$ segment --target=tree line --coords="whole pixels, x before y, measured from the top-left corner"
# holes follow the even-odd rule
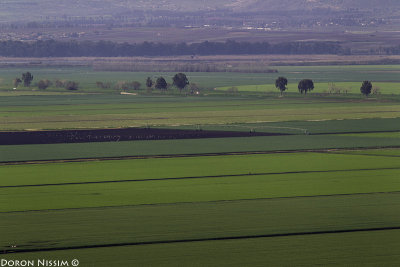
[[[42,79],[33,85],[38,87],[38,89],[44,90],[53,85],[58,88],[64,88],[67,90],[79,90],[79,83],[72,81],[63,80],[57,79],[53,82],[47,79]],[[96,88],[109,89],[113,87],[118,90],[139,90],[141,87],[141,83],[136,81],[131,82],[121,81],[117,82],[114,86],[110,82],[106,82],[96,81]],[[194,82],[189,86],[189,81],[185,73],[176,73],[172,78],[172,85],[176,87],[181,92],[185,89],[189,88],[190,92],[193,93],[197,92],[199,88]],[[167,91],[171,84],[168,84],[164,77],[160,76],[154,82],[151,77],[148,77],[145,82],[148,92],[152,92],[151,91],[153,87],[161,91]],[[13,83],[14,89],[17,89],[21,84],[25,87],[31,87],[34,77],[30,72],[22,73],[21,77],[17,77],[13,79]]]
[[[177,73],[172,78],[172,85],[181,91],[189,88],[191,94],[198,93],[199,87],[195,84],[190,84],[190,83],[185,73]],[[170,86],[167,82],[164,77],[160,76],[154,82],[151,77],[147,77],[145,84],[149,93],[153,88],[163,91],[167,91]],[[30,72],[22,73],[21,78],[17,77],[13,80],[14,89],[16,89],[22,82],[25,87],[30,87],[34,77]],[[141,83],[136,81],[130,82],[120,81],[115,84],[114,88],[120,90],[139,90],[141,87]],[[310,79],[302,79],[298,84],[298,89],[301,94],[306,94],[314,89],[314,82]],[[63,87],[68,90],[78,90],[79,86],[79,82],[60,80],[58,78],[55,82],[55,87]],[[275,87],[280,91],[281,95],[287,90],[288,80],[286,77],[279,76],[275,81]],[[373,92],[373,87],[371,81],[363,81],[359,91],[364,95],[367,96],[372,93],[380,93],[377,91]],[[46,79],[41,79],[36,85],[38,88],[43,90],[54,84],[51,81]],[[111,83],[105,83],[98,81],[96,83],[96,87],[104,89],[108,89],[112,87]],[[238,90],[232,90],[236,87],[232,87],[230,92],[235,92]]]
[[[298,84],[298,89],[301,94],[307,94],[307,92],[312,91],[314,88],[314,84],[312,80],[310,79],[302,79]],[[286,77],[278,77],[275,81],[275,87],[280,90],[281,94],[282,95],[284,91],[285,91],[289,88],[287,88],[288,80]],[[360,92],[364,95],[367,96],[373,92],[373,87],[371,81],[363,81],[363,82],[360,88]],[[380,92],[376,91],[373,93],[377,94]]]
[[[79,89],[79,83],[72,81],[62,80],[56,79],[54,83],[51,81],[47,79],[42,79],[35,84],[39,89],[44,90],[53,85],[58,88],[64,88],[68,90],[74,91]],[[24,72],[26,73],[22,73],[21,78],[17,77],[13,79],[13,83],[14,89],[17,89],[20,84],[23,84],[24,87],[30,87],[34,78],[34,76],[29,72]]]
[[[4,41],[0,42],[0,56],[11,57],[77,57],[81,56],[94,57],[112,57],[135,56],[166,56],[189,55],[218,55],[241,54],[342,54],[346,52],[338,42],[288,42],[276,44],[271,44],[267,42],[239,42],[231,40],[224,42],[211,42],[207,41],[193,44],[181,43],[176,44],[170,43],[161,43],[145,42],[136,44],[123,43],[119,43],[108,41],[84,41],[80,42],[74,41],[66,41],[47,40],[45,41],[28,42],[16,41]]]

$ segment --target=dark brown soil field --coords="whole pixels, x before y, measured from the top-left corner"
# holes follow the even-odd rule
[[[227,131],[214,131],[192,130],[161,129],[153,128],[127,128],[125,129],[106,129],[84,130],[68,130],[46,131],[26,131],[4,132],[0,132],[0,145],[43,144],[66,143],[100,142],[113,142],[139,140],[156,140],[179,139],[215,138],[232,137],[264,136],[283,135],[278,133],[247,132]]]

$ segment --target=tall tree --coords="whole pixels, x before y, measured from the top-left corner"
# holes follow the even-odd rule
[[[362,85],[360,89],[360,90],[363,95],[368,96],[370,94],[371,94],[372,87],[372,83],[369,81],[363,81]]]
[[[287,78],[283,77],[278,77],[275,82],[275,86],[280,90],[282,96],[282,94],[286,89],[287,91],[287,86],[288,82]]]
[[[147,77],[146,84],[147,88],[151,88],[153,85],[153,80],[149,77]]]
[[[189,82],[186,75],[183,73],[177,73],[173,78],[173,83],[180,91],[181,92],[189,83]]]
[[[157,78],[156,82],[155,87],[156,88],[160,90],[166,90],[167,88],[167,84],[166,80],[162,77],[158,77],[160,78]]]
[[[307,92],[313,90],[314,88],[314,84],[312,80],[308,79],[304,79],[300,81],[298,85],[298,90],[299,90],[301,94],[307,94]]]
[[[22,76],[22,80],[23,82],[25,87],[29,87],[33,79],[33,75],[29,72],[25,72],[27,73],[23,73]]]

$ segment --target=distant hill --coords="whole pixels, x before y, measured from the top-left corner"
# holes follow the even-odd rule
[[[388,12],[399,11],[400,4],[399,0],[278,0],[259,0],[245,6],[247,9],[252,10],[256,9],[259,10],[280,10],[284,9],[289,10],[303,10],[318,9],[323,8],[335,10],[346,10],[350,9],[369,10],[385,10]]]

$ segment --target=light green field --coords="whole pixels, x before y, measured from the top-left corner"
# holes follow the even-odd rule
[[[361,133],[347,134],[343,134],[343,136],[350,136],[367,137],[372,137],[389,138],[400,138],[400,132],[380,132],[378,133]]]
[[[399,65],[353,65],[349,66],[273,66],[279,73],[187,73],[190,82],[199,84],[201,87],[212,88],[228,86],[239,86],[252,84],[254,85],[273,84],[275,80],[278,76],[284,76],[288,78],[289,82],[293,80],[297,81],[307,78],[311,79],[318,83],[343,82],[356,82],[361,85],[361,81],[368,80],[376,82],[400,82],[399,74],[400,70]],[[41,79],[50,79],[73,80],[79,82],[82,91],[90,92],[92,91],[109,92],[115,90],[109,89],[97,89],[95,85],[97,81],[108,82],[115,83],[119,81],[138,81],[144,85],[145,81],[148,76],[155,78],[161,76],[165,77],[170,84],[175,73],[118,72],[97,72],[88,67],[63,67],[57,68],[39,67],[20,68],[17,67],[0,69],[0,90],[12,90],[12,80],[16,77],[20,77],[23,72],[30,71],[34,77],[33,84]],[[65,91],[65,89],[58,89],[53,87],[46,90],[58,90]],[[23,87],[19,87],[18,90],[27,90]]]
[[[259,85],[246,85],[236,86],[239,92],[244,92],[248,91],[255,92],[279,92],[274,83],[269,84]],[[360,94],[360,89],[362,82],[332,82],[336,87],[340,89],[340,94]],[[396,82],[374,82],[373,80],[372,85],[379,88],[381,94],[400,94],[400,83]],[[316,82],[314,85],[314,90],[310,91],[313,93],[329,93],[330,83],[326,83]],[[298,93],[297,83],[289,82],[287,91],[284,92],[291,93]],[[220,87],[216,89],[220,90],[227,90],[231,87]],[[332,93],[333,95],[336,93]]]
[[[114,127],[129,127],[155,125],[171,126],[176,125],[191,125],[272,122],[287,121],[357,119],[378,118],[398,118],[400,113],[400,106],[397,101],[386,101],[358,99],[337,99],[327,100],[323,98],[269,98],[245,97],[175,97],[115,96],[107,98],[103,95],[76,95],[74,96],[11,97],[0,100],[0,130],[49,129],[95,128]]]
[[[343,153],[350,154],[371,155],[386,156],[400,157],[400,149],[396,148],[391,148],[393,149],[383,149],[385,150],[379,149],[360,150],[356,150],[346,151]]]

